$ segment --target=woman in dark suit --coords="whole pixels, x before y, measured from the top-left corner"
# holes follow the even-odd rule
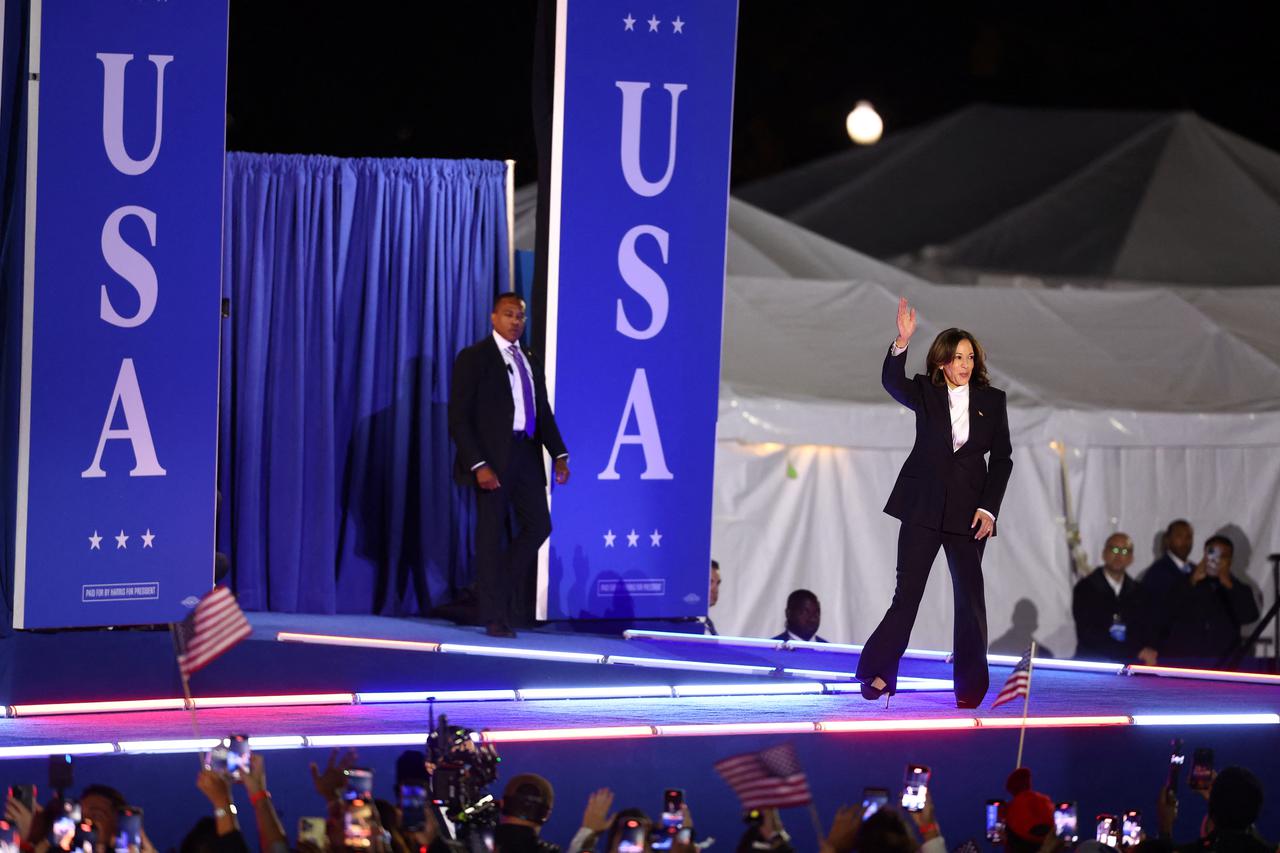
[[[981,561],[987,538],[995,535],[995,522],[1012,468],[1005,393],[989,385],[982,346],[968,331],[952,328],[937,335],[926,357],[926,374],[905,378],[906,349],[916,328],[916,313],[903,297],[899,303],[897,318],[898,336],[884,360],[881,383],[894,399],[916,412],[916,439],[884,510],[901,521],[897,553],[896,586],[890,608],[863,649],[857,669],[863,698],[872,699],[895,692],[900,658],[905,652],[931,567],[940,547],[945,552],[953,583],[955,608],[953,677],[958,708],[978,707],[988,688],[986,613]]]

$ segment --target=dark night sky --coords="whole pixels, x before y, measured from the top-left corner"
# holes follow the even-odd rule
[[[1266,5],[1094,2],[988,5],[976,10],[965,4],[877,4],[836,0],[741,0],[733,156],[734,184],[764,176],[847,147],[842,119],[860,97],[872,100],[885,118],[887,132],[927,121],[975,101],[1027,106],[1132,109],[1190,110],[1258,142],[1280,150],[1280,60]],[[366,156],[515,158],[520,183],[537,178],[530,101],[535,0],[355,4],[328,18],[312,7],[247,0],[231,0],[228,148],[239,150]]]

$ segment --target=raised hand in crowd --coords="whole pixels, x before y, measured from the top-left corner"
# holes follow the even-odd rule
[[[227,775],[210,769],[202,769],[196,778],[196,786],[208,799],[214,810],[213,816],[216,823],[216,835],[223,836],[239,831],[239,827],[231,790],[231,781]]]
[[[826,838],[820,842],[820,853],[851,853],[862,819],[862,809],[857,806],[843,806],[838,809]]]
[[[6,801],[3,817],[13,825],[21,839],[25,842],[31,838],[31,830],[34,824],[39,823],[36,819],[41,813],[41,809],[38,803],[34,804],[30,809],[23,803],[11,794]]]
[[[940,829],[936,820],[936,815],[933,797],[932,788],[926,788],[924,806],[920,811],[908,812],[921,837],[922,847],[933,839],[941,839]]]
[[[356,807],[344,801],[343,791],[346,787],[349,773],[356,765],[359,757],[353,748],[341,753],[338,749],[333,749],[322,772],[314,761],[308,766],[316,792],[326,801],[326,830],[331,850],[343,849],[347,844],[345,836],[346,809]],[[359,820],[367,825],[369,832],[367,849],[372,853],[392,853],[388,846],[389,834],[384,829],[377,805],[370,799],[360,805]]]
[[[403,830],[401,809],[395,804],[385,799],[374,799],[374,808],[384,833],[383,840],[388,846],[390,853],[418,853],[418,847],[411,848]]]
[[[601,788],[589,795],[586,807],[584,811],[581,826],[592,831],[597,836],[605,831],[609,827],[613,820],[611,809],[614,798],[614,794],[610,788]]]
[[[254,812],[261,850],[265,853],[288,853],[288,840],[273,804],[267,784],[264,758],[261,753],[255,752],[250,755],[250,766],[242,775],[242,781],[249,796]]]
[[[570,843],[566,853],[579,853],[584,850],[592,850],[595,846],[598,838],[612,826],[615,816],[611,811],[614,795],[610,788],[600,788],[590,794],[582,817],[580,828]]]
[[[688,841],[681,841],[679,834],[672,840],[671,853],[697,853],[698,849],[694,832],[695,824],[687,801],[681,806],[682,822],[682,827],[688,831]]]
[[[354,749],[349,749],[339,757],[340,750],[335,748],[330,755],[325,769],[322,773],[315,762],[311,762],[309,767],[315,790],[328,803],[340,798],[340,794],[346,783],[346,771],[356,766],[357,755]]]
[[[1157,804],[1157,817],[1158,837],[1165,839],[1172,838],[1173,829],[1177,819],[1179,804],[1176,794],[1167,783],[1161,789]]]
[[[429,807],[424,809],[424,823],[422,827],[417,829],[410,829],[400,826],[398,832],[408,850],[415,853],[431,848],[438,840],[442,840],[442,836],[439,823],[436,817],[435,809]],[[393,830],[393,836],[397,833]]]

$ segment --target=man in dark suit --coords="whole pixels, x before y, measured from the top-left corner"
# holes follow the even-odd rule
[[[996,519],[1013,467],[1005,392],[989,385],[983,348],[969,332],[953,328],[938,334],[924,359],[927,373],[905,378],[906,349],[916,327],[916,313],[903,298],[898,302],[898,334],[882,362],[882,384],[894,399],[915,412],[915,443],[901,470],[884,510],[901,521],[898,540],[896,588],[890,607],[865,646],[856,669],[864,698],[873,699],[896,690],[896,678],[934,559],[940,549],[944,551],[953,581],[954,607],[954,684],[958,708],[977,708],[989,686],[985,597],[981,562],[987,538],[996,534]]]
[[[719,635],[717,630],[710,614],[710,609],[717,604],[721,582],[720,564],[714,558],[710,563],[710,568],[708,592],[708,615],[702,619],[704,635]]]
[[[1171,626],[1175,600],[1187,588],[1189,575],[1194,567],[1188,561],[1193,542],[1194,533],[1191,523],[1179,518],[1168,525],[1163,536],[1164,553],[1141,575],[1141,581],[1152,617],[1150,641],[1159,649],[1167,642]]]
[[[817,634],[821,619],[821,606],[816,594],[807,589],[796,589],[790,593],[787,599],[784,613],[785,621],[785,631],[771,639],[777,640],[827,643],[826,640]]]
[[[526,322],[524,301],[512,292],[498,295],[491,316],[493,334],[459,352],[454,364],[448,414],[450,434],[458,450],[453,471],[458,484],[475,487],[477,506],[475,538],[476,592],[480,618],[490,636],[515,637],[511,625],[531,622],[531,614],[525,613],[533,561],[552,530],[547,502],[543,447],[553,456],[556,484],[566,484],[569,478],[568,455],[549,404],[541,365],[517,344]],[[507,545],[503,547],[508,520],[514,511],[514,529]]]
[[[1156,652],[1147,642],[1149,615],[1143,588],[1126,573],[1133,560],[1133,542],[1127,534],[1118,531],[1107,538],[1102,555],[1103,564],[1074,586],[1072,610],[1077,634],[1076,659],[1130,663],[1138,660],[1149,665],[1156,665]]]

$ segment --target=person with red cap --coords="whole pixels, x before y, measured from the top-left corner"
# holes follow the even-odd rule
[[[1033,790],[1031,786],[1031,770],[1021,766],[1011,773],[1006,782],[1006,790],[1012,796],[1006,808],[1006,850],[1010,853],[1032,853],[1061,846],[1060,842],[1054,846],[1046,842],[1057,841],[1054,835],[1054,801],[1044,794]]]

